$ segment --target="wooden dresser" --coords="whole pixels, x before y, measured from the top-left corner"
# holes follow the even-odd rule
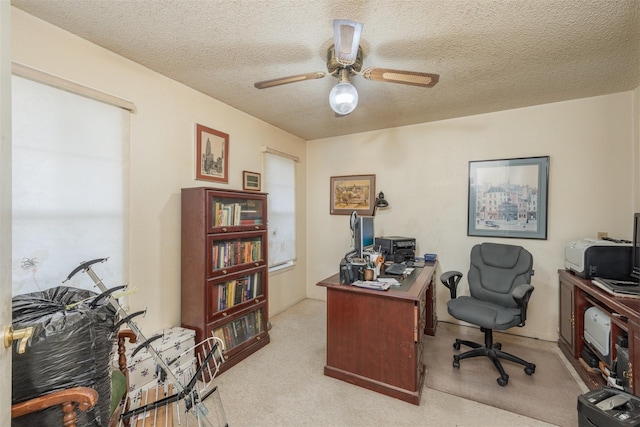
[[[590,389],[596,389],[606,384],[601,374],[592,372],[580,361],[584,347],[588,345],[584,339],[585,324],[584,319],[585,310],[591,307],[597,307],[609,315],[611,322],[611,335],[609,352],[613,361],[618,357],[616,342],[619,336],[625,337],[628,341],[628,368],[623,371],[623,377],[628,390],[635,395],[640,395],[640,368],[640,302],[640,298],[618,297],[612,295],[593,284],[590,280],[586,280],[566,270],[559,270],[559,336],[558,345],[564,354]],[[612,362],[602,361],[608,369],[613,370]]]

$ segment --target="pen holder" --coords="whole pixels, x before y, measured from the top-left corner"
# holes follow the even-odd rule
[[[371,268],[368,268],[364,270],[364,280],[367,281],[372,281],[376,279],[375,269]]]

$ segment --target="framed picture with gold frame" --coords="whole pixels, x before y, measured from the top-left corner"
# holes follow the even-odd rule
[[[229,134],[224,133],[196,123],[196,179],[201,180],[228,183]]]
[[[355,211],[358,215],[365,216],[369,216],[373,215],[375,203],[375,175],[351,175],[349,176],[336,176],[330,177],[330,214],[335,215],[349,215]]]
[[[261,187],[261,174],[255,172],[243,171],[243,190],[254,191],[260,191]]]

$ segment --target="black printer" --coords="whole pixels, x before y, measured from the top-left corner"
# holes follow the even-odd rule
[[[398,236],[384,236],[380,237],[375,237],[374,244],[375,249],[380,251],[384,255],[385,260],[397,262],[409,261],[413,261],[415,257],[416,242],[414,238]]]
[[[595,277],[601,277],[620,280],[628,280],[630,274],[632,269],[632,247],[631,243],[621,243],[605,240],[587,239],[576,241],[572,241],[567,244],[565,248],[565,267],[574,272],[581,277],[589,280]]]
[[[640,427],[640,401],[638,397],[630,393],[608,386],[590,391],[578,397],[577,407],[578,411],[578,427]]]

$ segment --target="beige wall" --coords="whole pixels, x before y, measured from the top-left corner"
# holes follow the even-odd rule
[[[304,238],[306,226],[306,183],[305,144],[303,140],[261,121],[40,20],[12,7],[12,60],[131,101],[136,104],[136,112],[131,114],[130,157],[129,240],[129,283],[140,288],[138,293],[130,297],[131,311],[147,308],[147,316],[138,323],[148,335],[163,327],[180,325],[180,188],[210,184],[194,180],[194,128],[197,123],[228,133],[230,137],[229,184],[216,185],[223,188],[242,189],[242,170],[263,172],[261,145],[266,145],[302,158],[297,165],[297,182],[298,234]],[[305,245],[299,244],[297,266],[271,278],[269,308],[272,315],[305,297]]]
[[[640,186],[638,180],[640,117],[640,87],[636,91],[341,137],[305,142],[300,139],[79,38],[12,8],[13,60],[135,102],[138,111],[131,115],[129,281],[141,291],[130,299],[131,309],[149,309],[141,325],[145,331],[180,324],[180,188],[207,184],[193,180],[193,126],[197,122],[230,134],[230,183],[225,188],[241,188],[241,170],[262,171],[261,145],[267,145],[302,158],[297,167],[298,261],[296,268],[270,276],[270,314],[275,314],[305,297],[325,299],[325,291],[314,284],[337,271],[339,260],[351,245],[347,216],[329,215],[329,176],[376,173],[378,191],[383,190],[392,206],[376,213],[377,235],[407,235],[417,237],[419,253],[436,252],[443,269],[467,270],[469,247],[484,239],[466,236],[468,161],[477,160],[550,155],[548,240],[494,239],[523,245],[532,251],[535,261],[534,292],[529,320],[522,334],[553,340],[557,339],[557,269],[562,268],[564,243],[607,230],[611,236],[631,238],[631,214],[640,208]],[[445,288],[438,286],[438,317],[447,321]]]
[[[550,104],[418,125],[307,142],[308,171],[308,192],[316,196],[308,199],[308,256],[313,262],[308,265],[307,296],[325,299],[325,289],[315,286],[316,282],[336,272],[341,257],[351,246],[348,216],[328,215],[329,176],[357,174],[376,174],[377,191],[383,191],[391,206],[376,213],[376,235],[414,236],[417,240],[418,253],[432,252],[438,254],[442,270],[468,271],[470,246],[485,240],[519,244],[530,250],[534,257],[534,291],[526,327],[514,332],[549,340],[557,340],[558,308],[557,270],[563,267],[563,252],[566,241],[595,236],[597,231],[607,231],[612,237],[631,238],[634,207],[634,154],[638,141],[632,137],[639,118],[632,115],[634,100],[633,91],[604,96]],[[547,240],[509,239],[487,239],[467,236],[468,161],[538,156],[550,156],[550,169]],[[453,321],[446,312],[447,290],[438,282],[438,319]]]

